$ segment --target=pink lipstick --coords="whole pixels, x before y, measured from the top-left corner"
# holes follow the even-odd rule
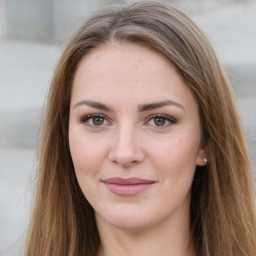
[[[151,180],[147,180],[135,177],[129,178],[127,179],[116,177],[108,179],[107,179],[103,181],[109,190],[113,193],[122,196],[133,196],[138,194],[146,190],[152,186],[155,182]]]

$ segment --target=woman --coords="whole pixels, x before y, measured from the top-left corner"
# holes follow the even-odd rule
[[[256,255],[256,229],[254,193],[251,167],[229,83],[209,43],[197,26],[182,12],[173,7],[155,2],[142,1],[129,6],[109,7],[97,13],[80,28],[66,47],[56,69],[51,85],[42,137],[37,192],[27,242],[25,255],[47,256],[80,255],[139,255],[214,256],[251,256]]]

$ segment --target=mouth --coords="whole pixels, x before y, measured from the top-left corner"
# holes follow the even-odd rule
[[[103,181],[107,188],[113,193],[120,196],[134,196],[139,194],[145,191],[151,187],[155,182],[155,181],[143,179],[135,177],[130,178],[126,179],[118,177],[114,177],[114,178],[107,179]]]

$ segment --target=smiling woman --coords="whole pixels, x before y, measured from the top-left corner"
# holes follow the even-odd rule
[[[37,194],[27,242],[25,256],[75,256],[79,255],[102,256],[128,255],[223,256],[256,256],[256,228],[254,194],[251,167],[229,84],[210,44],[194,23],[182,12],[171,6],[154,2],[141,1],[129,6],[112,6],[99,11],[79,29],[65,49],[53,77],[42,137]]]
[[[95,211],[97,226],[100,233],[102,255],[114,255],[108,248],[110,245],[101,233],[112,234],[119,230],[119,239],[112,241],[111,247],[118,248],[119,241],[122,233],[122,239],[135,235],[139,231],[146,234],[152,229],[159,236],[159,230],[167,230],[162,235],[170,237],[166,241],[167,252],[172,252],[178,255],[184,255],[186,246],[179,247],[184,239],[188,241],[190,190],[196,167],[206,165],[203,160],[206,156],[203,145],[198,105],[191,91],[185,84],[174,67],[167,58],[145,47],[136,44],[112,41],[105,45],[98,46],[83,58],[80,62],[74,76],[70,107],[69,132],[69,145],[76,175],[81,189],[86,198]],[[150,255],[153,246],[135,250],[140,255]],[[152,234],[151,241],[154,245],[155,253],[161,249]],[[126,255],[120,250],[117,255]],[[124,248],[127,253],[130,248]]]

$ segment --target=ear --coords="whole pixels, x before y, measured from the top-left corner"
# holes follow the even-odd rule
[[[201,147],[198,152],[197,154],[196,163],[197,166],[205,166],[207,163],[207,159],[208,161],[206,151],[204,147]]]

